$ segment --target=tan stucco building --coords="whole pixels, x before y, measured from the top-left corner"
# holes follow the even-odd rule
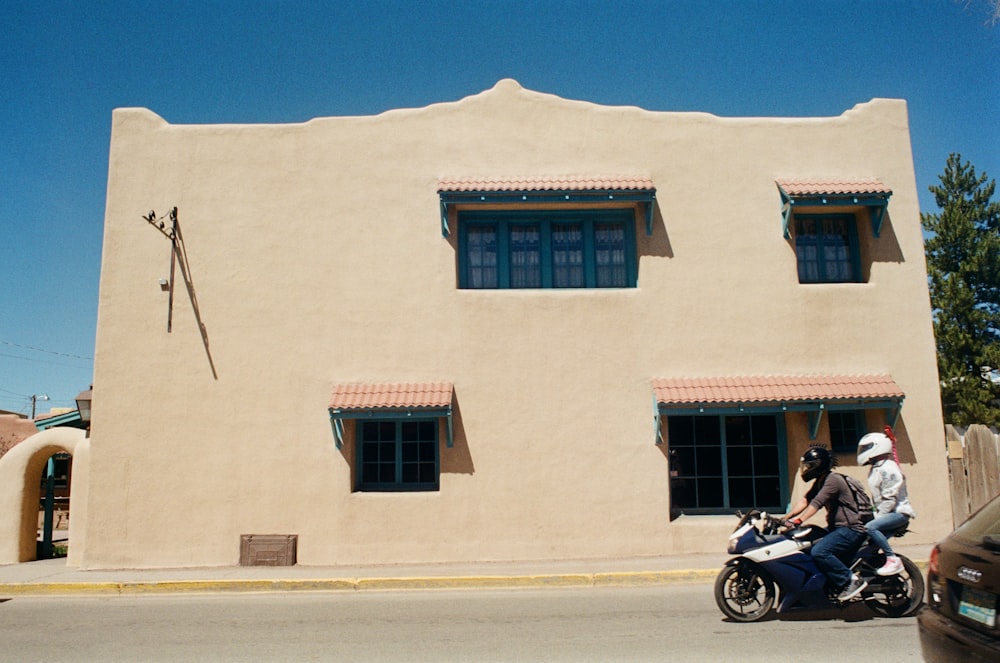
[[[931,316],[905,101],[876,99],[831,118],[731,118],[597,105],[534,92],[505,79],[490,90],[458,101],[364,117],[323,118],[291,125],[173,126],[145,108],[114,112],[95,362],[93,421],[84,449],[87,483],[78,490],[70,562],[93,568],[237,564],[244,534],[296,535],[298,564],[334,564],[613,557],[722,550],[738,508],[784,509],[802,490],[796,459],[810,443],[833,444],[848,472],[861,476],[852,454],[858,435],[893,424],[918,517],[909,542],[932,542],[951,528]]]

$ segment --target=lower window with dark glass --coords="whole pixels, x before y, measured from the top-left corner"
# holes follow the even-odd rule
[[[676,415],[667,417],[670,467],[671,515],[690,514],[731,513],[738,509],[758,508],[781,512],[786,501],[782,489],[782,461],[785,445],[778,415]]]
[[[828,418],[832,451],[836,453],[849,453],[856,452],[859,439],[865,434],[865,416],[864,411],[852,411],[832,411],[827,414]]]
[[[358,428],[358,472],[357,491],[435,491],[439,489],[438,423],[436,419],[360,421]]]

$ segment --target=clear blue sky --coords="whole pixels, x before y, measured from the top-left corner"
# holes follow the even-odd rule
[[[457,100],[482,91],[509,76],[528,88],[568,98],[661,111],[703,111],[723,116],[833,116],[876,96],[907,99],[921,211],[936,211],[926,187],[935,183],[949,153],[957,152],[995,179],[1000,178],[1000,25],[989,27],[986,0],[882,0],[878,2],[564,0],[297,2],[178,0],[124,2],[5,0],[0,11],[0,409],[29,413],[32,393],[50,395],[38,408],[73,407],[73,397],[91,384],[92,375],[111,113],[115,107],[146,106],[172,123],[284,123],[324,116],[376,114],[390,109]]]

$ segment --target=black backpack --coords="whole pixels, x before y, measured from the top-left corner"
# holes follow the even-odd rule
[[[845,481],[854,499],[854,505],[843,504],[849,508],[853,507],[858,514],[861,522],[866,523],[874,519],[874,508],[870,497],[865,487],[860,481],[853,477],[837,472]]]

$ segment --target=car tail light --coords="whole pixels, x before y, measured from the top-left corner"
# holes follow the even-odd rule
[[[941,581],[939,575],[939,557],[940,551],[937,545],[931,551],[928,563],[927,585],[928,589],[928,603],[933,607],[938,607],[944,601],[944,585]]]

